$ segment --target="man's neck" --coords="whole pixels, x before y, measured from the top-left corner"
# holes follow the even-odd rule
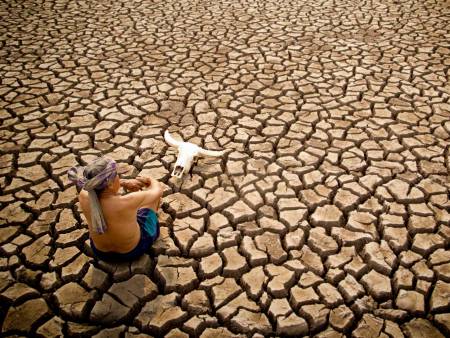
[[[116,196],[120,195],[118,191],[114,191],[106,190],[107,191],[103,191],[100,196],[102,198],[107,198]]]

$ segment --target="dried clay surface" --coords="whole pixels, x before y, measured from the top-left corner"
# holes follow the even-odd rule
[[[450,6],[448,1],[233,0],[221,1],[160,0],[72,1],[67,0],[7,1],[0,2],[0,336],[187,337],[445,337],[450,335],[450,156]],[[80,215],[76,188],[67,180],[66,171],[74,165],[87,163],[99,155],[111,156],[125,168],[124,178],[150,174],[164,184],[165,192],[160,213],[161,235],[148,254],[133,262],[113,265],[93,259],[85,219]],[[226,149],[224,158],[201,159],[182,184],[169,176],[177,153],[162,138],[167,129],[175,136],[213,150]]]

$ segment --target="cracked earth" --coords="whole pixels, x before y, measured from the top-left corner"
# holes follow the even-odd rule
[[[0,331],[2,336],[187,337],[260,337],[264,336],[369,337],[442,337],[450,335],[450,158],[450,4],[445,1],[233,1],[52,1],[3,1],[0,5],[0,190]],[[147,256],[127,264],[108,264],[94,259],[89,245],[86,224],[78,209],[76,188],[67,181],[66,172],[73,165],[86,164],[101,153],[115,159],[127,170],[124,176],[151,175],[165,184],[165,195],[160,213],[161,235]],[[228,151],[222,159],[202,159],[182,184],[169,176],[177,153],[162,139],[165,130],[205,148]]]

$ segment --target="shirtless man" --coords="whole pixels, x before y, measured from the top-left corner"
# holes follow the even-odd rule
[[[116,164],[112,159],[100,158],[85,167],[72,167],[68,173],[69,179],[76,183],[78,187],[82,188],[79,195],[81,209],[88,223],[92,250],[97,257],[103,260],[118,261],[125,261],[132,260],[147,252],[150,246],[159,236],[159,226],[156,213],[158,209],[162,192],[162,188],[159,182],[151,178],[138,177],[137,179],[128,180],[120,179],[117,173]],[[120,186],[132,192],[124,195],[119,194]],[[138,191],[143,188],[148,189]]]

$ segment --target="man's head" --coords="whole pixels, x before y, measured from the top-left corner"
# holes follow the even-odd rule
[[[83,176],[90,180],[96,177],[103,177],[103,180],[98,180],[98,185],[93,189],[99,194],[105,191],[110,191],[117,192],[120,188],[120,181],[117,172],[116,164],[113,160],[106,158],[100,158],[87,165],[84,169]]]
[[[117,166],[115,161],[109,158],[101,157],[84,167],[79,166],[71,168],[68,173],[69,179],[76,183],[78,187],[82,188],[88,191],[94,191],[98,194],[102,192],[106,189],[116,189],[118,184],[120,188],[117,172]]]

